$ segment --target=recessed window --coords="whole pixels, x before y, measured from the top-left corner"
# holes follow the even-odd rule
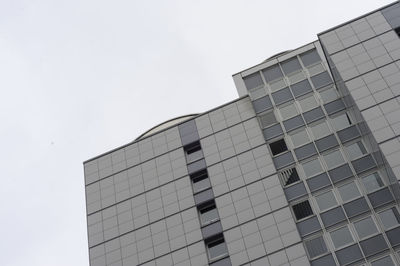
[[[313,215],[313,212],[308,200],[301,202],[292,206],[293,211],[297,220],[299,220],[307,217]]]
[[[315,197],[317,204],[320,210],[320,211],[324,211],[328,209],[337,205],[337,202],[335,197],[332,191],[328,191],[328,192],[323,193],[316,196]]]
[[[346,226],[331,232],[330,233],[331,238],[335,248],[339,248],[354,242],[354,240],[347,225]]]
[[[358,158],[366,154],[367,154],[367,152],[362,142],[361,141],[357,141],[357,142],[350,144],[346,145],[345,148],[346,151],[350,160],[353,160]]]
[[[280,113],[283,120],[285,120],[298,114],[298,112],[294,103],[291,104],[283,107],[280,107],[279,109]]]
[[[331,119],[331,123],[332,125],[337,131],[345,128],[351,125],[352,124],[350,118],[347,113],[345,113]]]
[[[384,186],[384,184],[381,178],[377,172],[368,175],[361,178],[363,184],[367,192],[371,192],[376,190]]]
[[[302,130],[291,133],[289,135],[294,147],[297,147],[309,142],[310,142],[310,138],[309,138],[307,133],[305,129],[303,128]]]
[[[303,163],[302,162],[302,166],[306,177],[311,177],[318,173],[322,172],[323,171],[319,158],[317,158]]]
[[[307,67],[315,64],[316,63],[321,61],[320,57],[315,49],[308,51],[300,55],[300,57],[304,65],[305,66]]]
[[[319,92],[320,95],[323,102],[326,103],[330,102],[337,99],[338,98],[338,94],[336,89],[333,87],[331,87],[327,89]]]
[[[269,144],[271,151],[273,155],[277,155],[284,152],[288,150],[287,146],[284,140],[285,139],[280,139],[282,140],[279,140]]]
[[[314,108],[318,106],[318,104],[313,94],[312,94],[308,96],[308,97],[300,99],[299,102],[300,105],[303,111],[304,112],[305,112]]]
[[[388,256],[386,256],[382,258],[380,258],[372,262],[371,261],[371,266],[395,266],[395,265],[393,261],[393,260],[389,254]]]
[[[305,243],[306,248],[309,258],[312,259],[319,256],[324,254],[328,252],[325,242],[322,236],[320,236],[314,239],[306,240]]]
[[[203,226],[213,222],[219,220],[218,212],[214,201],[211,202],[207,204],[200,207],[199,208],[199,214],[201,222],[201,223]]]
[[[280,179],[283,185],[283,186],[287,186],[296,182],[300,180],[300,179],[297,172],[296,168],[290,168],[292,169],[288,169],[281,172],[279,174]]]
[[[376,226],[374,221],[373,221],[372,217],[368,217],[366,218],[356,222],[354,222],[354,226],[359,237],[361,239],[365,238],[378,232],[378,230]]]
[[[211,184],[208,175],[207,170],[204,170],[197,172],[189,177],[191,177],[193,189],[194,193],[197,193],[211,187]]]
[[[259,116],[260,122],[263,128],[270,126],[277,123],[277,122],[276,118],[273,112],[267,112],[269,113],[265,113]]]
[[[393,227],[398,226],[400,223],[400,216],[398,211],[394,206],[393,208],[380,212],[379,215],[381,221],[385,228],[385,229],[389,229]]]
[[[318,139],[323,137],[329,135],[331,132],[328,125],[326,121],[324,121],[310,126],[310,128],[314,137],[314,139]]]
[[[323,155],[323,157],[328,168],[329,169],[333,168],[345,162],[340,150],[335,150],[335,151]]]
[[[354,199],[360,196],[361,195],[357,186],[355,182],[353,180],[352,182],[342,185],[337,188],[340,195],[344,203],[345,202]]]
[[[206,242],[207,250],[209,256],[209,260],[212,261],[217,260],[215,259],[221,258],[227,255],[228,253],[227,246],[224,239],[222,235],[220,235],[215,239]]]
[[[201,146],[199,141],[197,141],[195,142],[190,144],[184,147],[185,154],[187,162],[188,163],[195,161],[204,157],[203,154]]]

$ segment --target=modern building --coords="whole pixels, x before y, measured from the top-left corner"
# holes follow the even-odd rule
[[[90,266],[163,265],[352,265],[400,265],[400,186],[400,3],[396,2],[319,34],[318,40],[296,49],[278,54],[257,65],[233,75],[240,98],[204,113],[180,117],[164,123],[150,130],[131,143],[84,162]]]

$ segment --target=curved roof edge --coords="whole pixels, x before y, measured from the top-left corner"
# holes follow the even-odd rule
[[[198,115],[199,114],[187,114],[189,115],[185,115],[177,117],[171,119],[161,123],[153,127],[142,134],[134,140],[134,142],[139,140],[147,136],[158,132],[166,128],[174,125],[189,119],[194,117]]]
[[[294,50],[285,50],[287,51],[280,52],[270,57],[263,61],[263,63],[276,58],[283,55],[288,53]]]

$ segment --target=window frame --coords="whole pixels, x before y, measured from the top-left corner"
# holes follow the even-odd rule
[[[209,262],[213,262],[225,257],[227,257],[229,254],[227,244],[222,234],[221,235],[217,235],[217,236],[210,240],[206,240],[206,250],[209,261]],[[225,251],[225,252],[214,257],[211,256],[210,251],[210,245],[211,245],[215,243],[217,244],[213,246],[217,246],[219,244],[224,243]],[[222,242],[220,243],[219,243],[216,242]]]
[[[369,214],[371,215],[363,216],[363,217],[352,222],[352,225],[354,229],[355,234],[359,240],[363,240],[372,237],[381,233],[377,222],[374,218],[373,215]],[[371,219],[375,226],[376,230],[377,231],[373,233],[362,237],[360,236],[356,226],[356,223],[360,222],[367,219]]]
[[[336,251],[337,250],[342,249],[351,245],[355,243],[357,238],[355,238],[354,234],[349,226],[349,224],[345,224],[345,225],[338,227],[330,231],[328,231],[329,237],[331,241],[332,245]],[[337,247],[336,246],[331,234],[338,231],[344,229],[342,228],[347,228],[348,231],[352,239],[352,242],[349,242]]]
[[[369,153],[362,139],[358,139],[351,142],[344,144],[343,143],[344,152],[345,150],[346,159],[347,157],[349,161],[353,161],[365,156],[365,155],[369,154]],[[352,158],[350,155],[349,150],[348,152],[348,147],[357,143],[359,142],[362,145],[365,151],[366,152],[362,154]]]

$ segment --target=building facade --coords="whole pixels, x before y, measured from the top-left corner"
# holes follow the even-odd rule
[[[164,123],[150,130],[131,143],[84,162],[90,266],[155,265],[388,265],[400,265],[400,97],[400,3],[396,2],[319,34],[318,40],[297,49],[278,54],[262,63],[233,75],[240,98],[202,114],[184,116]]]

